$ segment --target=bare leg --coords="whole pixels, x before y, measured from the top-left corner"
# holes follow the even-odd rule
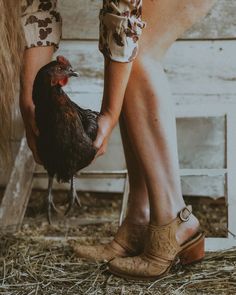
[[[136,224],[143,223],[145,224],[149,222],[149,206],[148,193],[144,176],[143,172],[138,159],[136,156],[129,138],[123,116],[123,113],[120,118],[120,126],[121,134],[125,155],[129,177],[130,188],[129,199],[129,203],[128,210],[126,218],[131,222]]]
[[[182,254],[186,255],[181,263],[189,263],[204,258],[204,237],[202,233],[197,234],[199,223],[196,217],[191,214],[191,209],[187,208],[187,214],[176,219],[179,212],[186,206],[182,196],[179,174],[175,118],[168,85],[165,75],[159,62],[170,45],[206,11],[214,1],[208,0],[159,0],[155,1],[145,0],[143,6],[144,16],[149,20],[149,28],[142,40],[139,57],[134,62],[126,92],[123,107],[123,113],[129,136],[134,150],[141,164],[149,194],[150,208],[150,224],[143,254],[134,257],[122,258],[116,258],[109,263],[109,268],[112,273],[127,278],[148,278],[156,279],[169,272],[176,258]],[[185,241],[189,240],[189,244]]]
[[[150,213],[151,223],[161,225],[170,222],[185,205],[181,191],[178,163],[176,132],[175,122],[172,103],[170,100],[170,93],[167,81],[161,66],[159,62],[163,57],[170,45],[187,29],[207,12],[214,2],[211,0],[167,0],[161,0],[157,1],[145,0],[143,6],[143,18],[148,20],[149,25],[140,43],[140,53],[138,58],[134,63],[125,96],[123,111],[128,132],[137,156],[138,156],[145,177],[149,195],[150,205]],[[184,241],[196,231],[198,227],[198,221],[193,215],[189,222],[184,224],[184,230],[180,228],[180,232],[176,235],[180,242]]]
[[[140,54],[134,64],[126,91],[122,112],[131,142],[133,151],[125,148],[128,167],[131,179],[131,197],[128,217],[132,220],[138,220],[135,214],[142,214],[143,209],[136,211],[136,205],[142,207],[148,205],[141,196],[136,198],[133,192],[137,193],[136,183],[144,176],[149,196],[151,212],[151,223],[158,224],[164,224],[175,218],[177,213],[185,206],[182,196],[178,168],[175,123],[172,107],[168,99],[170,95],[167,83],[161,67],[158,62],[162,59],[166,51],[175,40],[179,36],[197,20],[206,13],[214,1],[210,0],[144,0],[144,19],[148,20],[148,26],[140,44]],[[198,222],[196,218],[192,217],[183,230],[177,233],[177,238],[180,243],[187,239],[197,230]],[[100,249],[95,246],[87,250],[91,255],[88,255],[83,247],[76,247],[80,257],[99,257],[91,253]],[[121,92],[119,83],[114,83],[109,88],[110,92],[116,94]],[[123,73],[112,63],[117,70],[115,72],[116,82],[120,80],[124,81]],[[147,190],[141,184],[139,192]],[[130,156],[135,154],[136,158],[132,161]],[[109,108],[116,112],[117,108]],[[127,136],[123,135],[124,143]],[[113,80],[107,76],[105,79]],[[124,71],[128,73],[129,68]],[[102,254],[105,248],[103,246]]]

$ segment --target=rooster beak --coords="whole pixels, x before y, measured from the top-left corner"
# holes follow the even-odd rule
[[[79,77],[80,76],[79,73],[72,70],[69,72],[69,76],[71,77],[74,76],[75,77]]]

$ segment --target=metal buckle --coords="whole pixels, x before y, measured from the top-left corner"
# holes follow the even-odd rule
[[[180,220],[184,222],[187,222],[189,219],[191,214],[191,210],[190,212],[186,206],[184,209],[180,211],[179,216]],[[190,214],[186,217],[183,216],[183,213],[186,209],[189,213]]]

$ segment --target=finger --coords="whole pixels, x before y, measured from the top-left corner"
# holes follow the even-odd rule
[[[35,162],[41,165],[43,164],[38,155],[36,146],[35,141],[33,136],[32,138],[32,133],[30,136],[29,133],[30,132],[26,131],[26,137],[28,145],[33,155]]]
[[[39,132],[35,119],[35,113],[34,109],[32,109],[28,116],[29,127],[31,128],[33,133],[37,136],[39,136]]]
[[[103,143],[101,147],[98,151],[95,156],[95,159],[105,154],[107,147],[107,143]]]
[[[32,124],[31,125],[32,131],[38,138],[39,134],[39,129],[38,129],[35,121],[33,120]]]
[[[99,150],[95,156],[94,160],[96,160],[96,159],[104,154],[103,150]]]
[[[31,149],[31,150],[33,154],[34,159],[37,164],[43,165],[42,161],[41,161],[39,156],[35,145],[33,145]]]
[[[39,157],[37,153],[32,152],[33,154],[34,159],[37,164],[42,165],[43,165],[43,164]]]
[[[100,134],[98,134],[96,139],[93,143],[93,146],[99,150],[100,149],[102,145],[104,140],[104,136]]]
[[[34,135],[38,137],[39,135],[39,130],[36,123],[34,116],[33,115],[30,119],[29,123],[30,123],[29,127],[33,133]]]
[[[43,165],[42,161],[40,159],[36,149],[33,147],[31,148],[30,148],[32,152],[34,159],[37,164]]]

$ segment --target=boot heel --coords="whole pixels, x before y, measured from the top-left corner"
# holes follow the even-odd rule
[[[179,254],[180,263],[183,265],[191,264],[201,260],[204,258],[205,254],[205,237],[203,234],[202,237],[198,240],[192,244],[190,245]]]

